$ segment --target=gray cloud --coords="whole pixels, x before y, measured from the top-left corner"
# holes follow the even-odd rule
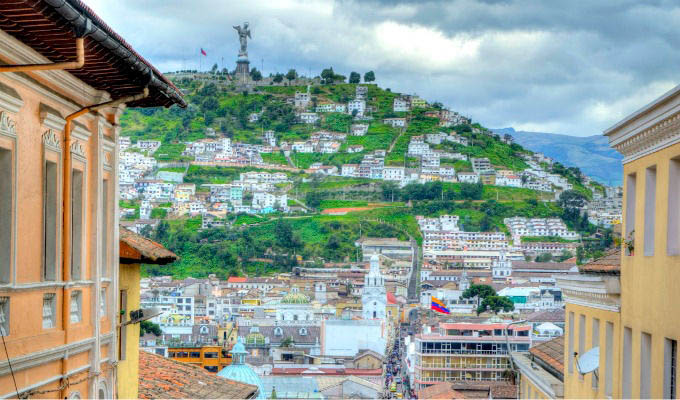
[[[178,0],[117,1],[91,0],[90,5],[144,56],[165,71],[197,67],[200,46],[209,53],[203,60],[203,67],[223,62],[233,69],[238,44],[232,26],[249,20],[253,36],[249,50],[251,63],[259,69],[263,59],[265,74],[295,68],[301,73],[317,75],[327,65],[346,75],[351,71],[375,70],[379,83],[396,91],[418,94],[430,100],[438,100],[490,127],[513,126],[517,128],[581,135],[597,134],[623,117],[669,89],[680,79],[680,51],[673,43],[680,35],[680,7],[676,1],[658,1],[640,2],[631,0],[545,2],[535,1],[484,1],[462,0],[447,1],[265,0],[218,2],[207,0],[182,1]]]

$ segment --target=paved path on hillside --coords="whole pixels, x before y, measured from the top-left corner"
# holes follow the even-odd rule
[[[404,134],[405,130],[405,129],[401,130],[400,129],[400,134],[393,140],[389,147],[388,152],[389,153],[391,153],[393,149],[393,148],[400,137]]]

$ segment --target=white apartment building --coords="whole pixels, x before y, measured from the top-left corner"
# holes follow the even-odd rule
[[[405,168],[397,166],[385,166],[382,171],[382,179],[390,181],[402,181],[405,176]]]
[[[566,226],[562,220],[558,218],[534,218],[530,219],[523,217],[513,217],[511,218],[505,218],[504,222],[513,237],[518,239],[526,236],[531,237],[554,236],[569,240],[577,240],[581,237],[578,233],[568,230]]]
[[[368,87],[366,86],[357,85],[355,89],[355,97],[358,99],[364,99],[367,97],[368,91]]]
[[[263,137],[263,141],[268,145],[274,147],[276,146],[276,139],[275,132],[272,130],[268,130],[264,132]]]
[[[314,144],[310,141],[298,141],[293,143],[291,146],[291,149],[300,153],[310,153],[314,152]]]
[[[357,176],[358,172],[359,166],[358,164],[343,164],[341,168],[341,176],[349,177],[353,177]]]
[[[496,178],[496,185],[498,186],[502,186],[515,187],[519,188],[522,186],[521,179],[519,176],[515,175],[498,175],[497,173]]]
[[[394,99],[393,104],[393,111],[396,112],[406,112],[410,111],[410,102],[407,98],[398,97]]]
[[[488,158],[471,158],[471,160],[473,171],[478,173],[484,171],[492,170],[493,169],[490,162]]]
[[[307,124],[313,124],[318,122],[320,118],[318,114],[313,112],[302,112],[296,114],[297,119],[301,122]]]
[[[474,172],[458,172],[456,175],[459,182],[464,183],[478,183],[479,181],[479,174],[478,174]]]
[[[297,108],[307,108],[311,100],[311,97],[309,91],[305,92],[297,92],[296,90],[294,100],[294,106]]]
[[[429,218],[421,216],[416,216],[417,222],[421,231],[458,231],[459,229],[458,225],[459,217],[455,215],[443,215],[437,218]]]
[[[347,107],[347,113],[349,114],[353,114],[356,109],[356,115],[359,116],[363,116],[366,110],[366,104],[365,100],[361,99],[355,99],[350,101],[349,100]]]
[[[119,149],[121,152],[125,150],[131,146],[131,142],[130,137],[126,136],[120,136],[119,139]]]
[[[369,126],[368,124],[352,124],[350,130],[352,135],[355,136],[363,136],[367,133]]]
[[[266,192],[253,192],[252,208],[256,209],[275,208],[281,208],[285,213],[288,209],[287,200],[287,195],[285,194],[277,195],[272,193]]]
[[[406,125],[406,118],[387,118],[383,119],[383,124],[389,125],[395,128],[401,127],[405,127]]]

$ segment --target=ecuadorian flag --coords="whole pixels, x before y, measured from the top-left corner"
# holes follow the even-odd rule
[[[443,302],[435,297],[431,296],[431,309],[440,313],[446,314],[450,314],[450,312],[445,306]]]

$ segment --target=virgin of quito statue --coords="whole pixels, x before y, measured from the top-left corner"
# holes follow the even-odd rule
[[[247,49],[247,41],[251,36],[248,22],[244,22],[243,26],[233,26],[239,36],[240,48],[237,61],[236,76],[247,79],[249,75],[249,63]]]

